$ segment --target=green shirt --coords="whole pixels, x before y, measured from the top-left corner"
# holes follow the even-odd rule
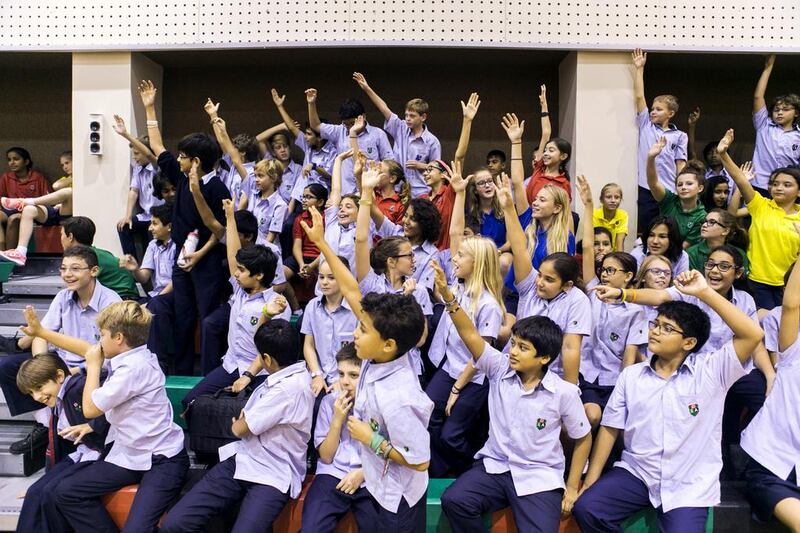
[[[119,266],[119,259],[108,251],[93,246],[91,247],[96,253],[98,258],[99,272],[97,279],[102,285],[114,291],[123,299],[128,299],[137,300],[139,296],[135,280],[131,272]]]
[[[701,242],[687,249],[686,252],[689,257],[690,270],[697,270],[700,272],[704,272],[704,264],[707,260],[710,254],[710,248],[705,240],[701,240]],[[741,255],[743,259],[744,269],[744,275],[746,276],[749,271],[749,262],[745,251],[735,246],[734,247]]]
[[[697,206],[689,212],[685,212],[682,207],[679,196],[666,189],[666,195],[659,204],[659,209],[662,215],[673,218],[677,223],[682,238],[692,246],[698,244],[702,239],[700,235],[701,227],[706,215],[706,210],[702,203],[698,202]]]

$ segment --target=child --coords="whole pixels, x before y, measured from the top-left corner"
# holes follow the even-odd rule
[[[56,191],[66,187],[72,187],[72,167],[73,159],[71,150],[65,150],[60,155],[59,160],[59,164],[61,167],[64,175],[62,176],[52,184],[53,191]]]
[[[753,161],[756,176],[751,186],[769,199],[770,195],[768,189],[776,169],[800,165],[800,126],[798,126],[798,118],[800,111],[800,97],[794,93],[775,97],[768,111],[766,104],[765,95],[775,60],[775,54],[766,57],[764,68],[755,89],[753,103],[753,121],[756,132],[756,137]]]
[[[349,150],[336,156],[333,170],[330,195],[324,212],[325,228],[325,239],[337,255],[345,258],[350,266],[351,272],[355,273],[355,246],[356,224],[358,212],[359,196],[355,194],[349,194],[342,196],[342,176],[341,169],[344,160],[352,157],[353,151]],[[370,233],[374,233],[374,225],[371,224]],[[373,236],[369,234],[368,241],[372,240]]]
[[[648,221],[642,232],[642,244],[638,245],[630,252],[640,266],[647,255],[662,255],[669,259],[673,266],[673,278],[682,272],[689,270],[689,257],[682,247],[682,241],[678,227],[673,218],[662,216],[658,216]]]
[[[291,195],[297,180],[302,175],[302,167],[291,158],[291,153],[288,135],[283,131],[273,135],[269,138],[270,156],[281,164],[282,169],[281,180],[281,184],[278,190],[282,198],[288,205],[288,210],[290,214],[295,214],[301,205],[293,199]]]
[[[423,173],[425,183],[430,189],[430,195],[424,195],[423,198],[429,198],[440,214],[441,225],[439,236],[435,244],[440,251],[446,250],[450,248],[450,242],[449,227],[452,216],[455,199],[455,192],[449,182],[449,179],[451,171],[443,161],[438,159],[429,163]]]
[[[492,239],[501,253],[507,251],[506,240],[506,226],[504,222],[504,212],[497,198],[495,191],[495,183],[492,175],[488,168],[482,167],[473,171],[472,178],[467,181],[468,185],[465,201],[466,217],[466,226],[480,226],[480,235]]]
[[[662,135],[650,149],[647,155],[647,179],[651,194],[658,204],[661,215],[673,218],[678,225],[684,248],[697,244],[700,240],[700,226],[706,214],[704,205],[699,201],[699,197],[703,190],[704,184],[704,169],[699,163],[692,161],[681,169],[675,179],[675,192],[665,188],[656,173],[656,158],[663,150],[666,145],[667,139]]]
[[[488,152],[486,156],[486,167],[491,174],[492,178],[495,178],[505,171],[507,158],[505,152],[497,149],[493,149]]]
[[[125,527],[125,531],[152,531],[165,511],[179,495],[190,461],[184,447],[184,432],[173,421],[173,411],[165,389],[165,377],[158,365],[156,356],[146,348],[151,314],[136,302],[118,302],[104,309],[97,317],[97,326],[100,330],[100,344],[92,345],[83,340],[46,332],[48,342],[86,357],[86,380],[83,391],[82,412],[88,420],[105,415],[111,426],[107,439],[111,447],[106,455],[60,482],[53,495],[59,510],[76,531],[118,531],[101,500],[103,496],[130,484],[139,484]],[[105,362],[110,365],[110,375],[101,387],[100,380],[101,370]]]
[[[239,134],[232,141],[227,132],[224,121],[219,120],[218,112],[220,104],[214,102],[209,98],[204,107],[210,119],[217,140],[224,154],[220,162],[219,177],[228,190],[235,205],[239,205],[243,196],[248,196],[245,190],[253,186],[254,167],[259,157],[258,145],[252,136],[245,134]],[[220,167],[223,163],[227,168],[227,172]]]
[[[746,232],[739,227],[735,217],[723,209],[715,208],[707,213],[701,225],[700,235],[702,239],[699,243],[688,248],[686,252],[689,257],[689,266],[691,270],[702,270],[711,250],[728,243],[736,248],[744,259],[745,275],[749,268],[745,251],[748,247],[748,238]]]
[[[23,147],[13,147],[5,151],[9,170],[0,176],[0,195],[3,201],[9,198],[33,198],[46,195],[50,192],[48,181],[40,171],[33,169],[33,164],[30,153]],[[4,203],[0,212],[0,249],[6,250],[6,225],[11,217],[19,218],[18,209],[14,206],[6,207]]]
[[[611,240],[614,250],[620,252],[624,251],[624,245],[625,239],[629,232],[628,221],[628,213],[619,207],[623,199],[623,195],[621,187],[615,183],[607,183],[602,188],[600,194],[601,207],[595,208],[592,215],[593,225],[595,228],[600,227],[606,228],[611,234]]]
[[[348,419],[347,428],[351,437],[362,445],[360,449],[363,472],[367,490],[375,501],[377,516],[372,529],[376,531],[425,531],[425,497],[428,481],[427,470],[430,458],[430,448],[427,427],[433,405],[419,386],[416,374],[407,354],[422,338],[426,327],[424,314],[418,303],[410,296],[395,294],[366,294],[363,299],[356,280],[324,240],[321,215],[312,208],[313,227],[301,223],[312,242],[321,250],[359,323],[353,334],[357,356],[365,362],[356,392],[353,413]],[[372,168],[363,178],[377,179],[376,172]],[[369,214],[364,210],[364,222]]]
[[[132,255],[127,255],[119,260],[120,266],[130,270],[138,282],[144,284],[152,281],[152,289],[148,293],[148,299],[167,293],[172,292],[172,270],[175,260],[175,246],[171,239],[172,208],[162,204],[151,209],[151,217],[148,230],[153,236],[145,252],[141,267]]]
[[[262,160],[255,165],[255,189],[250,192],[248,196],[243,196],[242,201],[239,205],[239,209],[247,209],[255,215],[259,222],[259,236],[256,244],[273,243],[280,248],[280,241],[279,237],[288,214],[288,207],[278,191],[282,178],[282,166],[275,160]]]
[[[335,358],[338,368],[337,382],[339,390],[324,397],[317,416],[314,439],[320,457],[314,479],[307,493],[303,509],[301,533],[333,532],[340,520],[348,511],[352,511],[360,531],[369,531],[374,525],[376,511],[371,497],[364,485],[364,476],[357,442],[352,438],[347,427],[347,415],[352,410],[362,364],[351,341],[342,346]]]
[[[462,341],[471,354],[477,369],[485,373],[489,382],[489,440],[476,456],[479,461],[446,490],[442,497],[442,506],[454,531],[478,531],[483,529],[482,514],[511,506],[518,531],[557,531],[562,513],[569,513],[578,493],[582,468],[589,456],[592,439],[588,422],[581,406],[578,388],[562,380],[547,369],[563,345],[559,327],[547,317],[535,316],[522,319],[513,326],[510,352],[508,358],[485,341],[447,286],[444,274],[437,265],[436,285],[447,303],[447,311]],[[560,439],[563,430],[575,444],[565,490],[564,478],[565,462]]]
[[[647,175],[647,153],[660,137],[666,137],[668,146],[656,158],[656,174],[666,190],[675,192],[675,179],[686,163],[688,139],[687,135],[670,122],[678,111],[678,99],[672,95],[660,95],[653,98],[652,108],[648,114],[644,88],[644,69],[648,54],[637,48],[632,54],[632,60],[635,68],[634,85],[635,106],[637,115],[636,119],[639,131],[638,156],[638,184],[639,182],[637,232],[644,235],[643,230],[658,213],[658,205],[650,191]]]
[[[690,271],[679,275],[675,283],[682,294],[699,299],[720,316],[733,332],[733,339],[717,350],[701,354],[710,331],[709,317],[695,305],[682,302],[668,302],[659,306],[657,319],[650,323],[648,348],[653,354],[651,360],[633,365],[622,371],[603,415],[602,424],[597,436],[582,492],[572,511],[582,531],[610,531],[618,529],[621,522],[641,508],[655,507],[662,531],[703,531],[705,527],[709,507],[720,502],[721,448],[718,441],[725,394],[732,384],[746,373],[743,368],[763,336],[763,332],[753,320],[708,286],[700,272]],[[621,460],[611,471],[600,477],[619,433],[623,431],[624,447]]]
[[[155,197],[164,201],[167,205],[171,206],[174,204],[176,193],[176,188],[169,180],[165,178],[159,170],[153,178],[153,193]]]
[[[269,372],[269,377],[254,390],[238,418],[234,418],[231,430],[240,440],[219,448],[220,462],[209,471],[170,511],[160,531],[166,533],[189,531],[201,531],[211,517],[236,503],[241,503],[232,531],[272,531],[272,524],[290,498],[298,498],[306,470],[306,447],[310,437],[313,400],[309,377],[303,362],[297,362],[298,345],[296,333],[286,320],[272,320],[261,325],[255,335],[255,344],[261,366]]]
[[[672,284],[672,273],[673,265],[667,258],[662,255],[649,255],[643,259],[639,268],[634,285],[636,290],[644,288],[659,290],[669,288]],[[646,317],[648,321],[654,320],[658,314],[656,308],[651,306],[643,306]]]
[[[588,266],[589,262],[584,262],[582,253],[576,253],[575,257],[576,261],[580,261],[581,267],[581,278],[584,282],[587,280],[592,280],[593,276],[599,278],[603,260],[606,255],[614,252],[612,235],[611,231],[604,227],[596,226],[592,228],[592,254],[594,258],[594,264],[592,269],[588,271],[584,269],[584,265]],[[581,250],[586,245],[583,240],[578,243]]]
[[[298,274],[304,279],[308,279],[314,275],[319,266],[320,258],[318,249],[309,242],[300,225],[301,220],[308,222],[312,221],[308,210],[311,205],[321,211],[326,203],[328,198],[327,190],[321,184],[313,183],[304,188],[302,200],[302,212],[294,221],[292,232],[293,238],[292,256],[286,260],[284,269],[286,280]]]
[[[703,192],[701,196],[701,201],[707,213],[714,209],[719,209],[728,210],[729,199],[732,195],[732,190],[727,177],[719,175],[714,175],[706,178]]]
[[[430,192],[423,175],[429,163],[441,158],[441,146],[438,138],[431,133],[426,124],[428,117],[429,108],[428,103],[418,97],[406,102],[404,121],[393,113],[386,103],[369,85],[362,73],[354,72],[353,78],[359,86],[363,90],[385,118],[384,129],[394,140],[394,159],[404,165],[406,178],[411,188],[411,198],[417,198]]]

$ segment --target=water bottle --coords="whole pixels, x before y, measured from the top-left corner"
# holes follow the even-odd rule
[[[196,250],[199,239],[199,235],[197,230],[193,230],[195,231],[190,232],[186,239],[182,248],[181,249],[177,263],[180,268],[186,266],[185,256],[194,253]]]

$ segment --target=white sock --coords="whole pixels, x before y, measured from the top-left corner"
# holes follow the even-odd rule
[[[26,256],[27,254],[27,249],[29,249],[25,246],[17,246],[16,251],[20,254]]]
[[[45,426],[49,426],[50,419],[51,415],[51,411],[49,407],[45,407],[40,409],[33,412],[34,417],[36,421]]]
[[[31,198],[23,198],[24,203],[27,205],[35,205],[35,199]]]

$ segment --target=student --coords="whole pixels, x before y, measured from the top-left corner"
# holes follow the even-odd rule
[[[219,119],[218,112],[220,103],[215,103],[209,98],[203,107],[210,119],[217,140],[223,153],[218,170],[218,176],[228,190],[235,205],[239,205],[243,196],[247,196],[251,187],[253,187],[255,165],[259,158],[258,144],[252,136],[245,134],[237,135],[232,141],[225,126],[225,122]],[[227,171],[222,168],[223,163]]]
[[[282,198],[288,205],[290,215],[295,214],[300,207],[300,203],[293,200],[291,194],[294,188],[295,183],[302,173],[302,167],[293,160],[291,156],[289,137],[285,131],[281,131],[269,137],[269,156],[281,164],[283,171],[281,178],[281,184],[278,190]]]
[[[301,224],[312,241],[321,250],[359,323],[353,334],[357,357],[364,362],[355,397],[353,413],[348,419],[347,428],[351,437],[359,443],[365,484],[375,503],[377,515],[372,529],[376,531],[425,531],[425,497],[428,481],[427,469],[430,461],[430,447],[427,427],[433,405],[419,386],[414,366],[409,359],[408,352],[420,342],[426,328],[425,317],[419,304],[410,296],[391,293],[362,295],[356,279],[338,258],[324,239],[321,216],[316,210],[312,210],[313,227]],[[371,169],[364,174],[365,182],[377,178],[375,169]],[[364,210],[364,222],[369,214]]]
[[[53,446],[52,455],[48,454],[48,468],[44,475],[27,489],[17,523],[17,530],[35,532],[57,532],[70,530],[69,525],[58,510],[53,497],[55,488],[61,481],[99,458],[103,452],[109,427],[104,416],[87,420],[80,408],[86,376],[80,373],[73,376],[66,364],[56,353],[44,353],[25,361],[20,367],[16,380],[18,389],[23,393],[31,396],[35,401],[45,404],[52,411],[49,431],[53,431]],[[24,312],[29,326],[25,328],[26,334],[36,336],[41,325],[31,307]]]
[[[112,127],[116,133],[128,141],[131,149],[130,182],[125,214],[117,223],[117,227],[123,254],[137,256],[135,242],[137,235],[142,241],[151,239],[148,229],[149,225],[151,208],[163,204],[163,200],[156,198],[153,193],[153,179],[157,171],[157,159],[149,147],[149,139],[146,135],[136,138],[128,132],[123,118],[114,114],[115,123]]]
[[[255,165],[255,189],[250,192],[248,197],[244,197],[238,209],[247,209],[255,215],[259,222],[259,236],[257,244],[272,243],[280,248],[281,241],[279,237],[288,214],[288,206],[278,192],[281,182],[282,167],[279,162],[272,160],[262,160]]]
[[[671,121],[678,111],[678,99],[672,95],[659,95],[654,98],[649,114],[644,89],[644,69],[648,54],[637,48],[632,54],[632,61],[635,68],[634,83],[634,93],[637,123],[639,131],[638,156],[638,172],[639,184],[637,233],[644,235],[643,230],[658,213],[658,205],[650,191],[647,175],[647,157],[649,149],[662,137],[666,137],[668,147],[660,152],[655,159],[656,175],[665,189],[675,193],[675,179],[686,163],[688,139],[686,133],[679,130]]]
[[[355,71],[353,78],[359,86],[363,90],[385,118],[383,129],[394,139],[394,159],[404,165],[406,178],[411,188],[411,198],[417,198],[430,192],[423,174],[430,162],[441,159],[441,146],[437,137],[431,133],[426,124],[428,118],[429,106],[427,102],[419,98],[415,98],[407,102],[405,106],[404,120],[400,119],[388,106],[384,100],[371,88],[363,74]]]
[[[637,290],[643,288],[661,290],[672,286],[673,266],[669,259],[662,255],[649,255],[643,259],[639,268],[634,285]],[[648,321],[654,320],[658,314],[656,308],[651,306],[642,306]]]
[[[341,195],[342,162],[353,155],[352,149],[337,155],[334,165],[331,183],[331,189],[324,213],[325,227],[325,239],[337,255],[345,258],[350,266],[351,272],[355,273],[355,246],[356,224],[358,212],[359,196],[355,194]],[[374,225],[370,225],[370,233],[374,233]],[[373,236],[369,235],[367,241],[371,241]]]
[[[231,432],[241,439],[219,448],[220,462],[209,471],[169,512],[160,530],[164,533],[202,530],[210,518],[234,504],[241,503],[232,531],[271,531],[273,523],[290,498],[298,498],[306,470],[305,454],[311,430],[313,400],[309,377],[303,362],[297,362],[298,345],[296,333],[286,320],[272,320],[261,325],[255,334],[255,344],[261,364],[270,376],[253,391],[240,415],[232,421]]]
[[[606,227],[594,226],[591,231],[592,235],[591,246],[594,259],[594,264],[592,269],[588,271],[584,269],[584,265],[588,266],[590,264],[584,261],[582,253],[576,253],[575,257],[576,261],[580,261],[581,269],[581,278],[584,282],[592,280],[593,276],[599,278],[602,266],[602,262],[606,255],[615,251],[613,245],[612,233]],[[581,249],[587,245],[581,240],[578,244]]]
[[[119,259],[120,266],[132,272],[137,282],[144,284],[152,281],[152,290],[148,291],[148,299],[172,292],[172,268],[175,261],[175,246],[171,239],[172,208],[162,204],[151,209],[151,215],[148,230],[153,236],[146,249],[141,267],[132,255],[127,255]]]
[[[33,169],[33,163],[30,153],[23,147],[13,147],[5,151],[9,170],[0,176],[0,201],[4,201],[8,198],[34,198],[48,194],[51,190],[48,181],[40,171]],[[11,217],[19,218],[17,206],[8,206],[2,205],[0,212],[0,249],[6,250],[6,226]]]
[[[178,158],[168,151],[164,146],[156,115],[155,102],[156,89],[151,81],[143,81],[138,88],[146,112],[148,133],[152,150],[157,157],[162,174],[172,183],[177,191],[173,207],[172,238],[177,251],[182,249],[188,235],[193,231],[198,231],[198,250],[203,249],[211,239],[211,232],[201,218],[195,196],[190,189],[188,174],[194,167],[199,179],[196,183],[197,196],[202,197],[216,220],[221,224],[224,219],[221,200],[231,198],[228,190],[215,174],[214,169],[221,155],[218,143],[206,133],[195,133],[185,136],[178,144]],[[194,337],[196,321],[203,319],[219,306],[224,278],[222,263],[224,252],[222,247],[211,242],[209,250],[187,271],[175,265],[172,276],[174,308],[180,311],[182,319],[174,321],[175,372],[179,375],[192,375],[194,363]]]
[[[504,151],[497,149],[493,149],[488,152],[486,156],[486,168],[491,174],[492,178],[496,177],[506,170],[506,164],[507,158]]]
[[[797,166],[800,162],[800,127],[797,122],[800,111],[800,97],[795,94],[788,94],[775,97],[768,111],[765,99],[768,84],[776,58],[775,53],[766,57],[763,70],[755,88],[753,103],[753,122],[756,132],[755,148],[753,158],[755,177],[751,187],[766,197],[770,199],[769,189],[776,169]]]
[[[532,256],[532,263],[535,268],[539,268],[546,256],[559,252],[575,255],[575,238],[573,233],[570,229],[570,205],[566,193],[561,189],[552,185],[548,185],[539,191],[530,207],[519,216],[520,223],[525,229],[525,234],[530,247],[533,251]]]
[[[746,232],[739,227],[735,217],[723,209],[715,208],[707,213],[701,225],[700,235],[702,239],[699,243],[688,248],[686,252],[689,257],[689,266],[691,270],[702,270],[711,250],[728,243],[737,249],[744,259],[745,275],[749,269],[745,251],[748,247],[748,238]]]
[[[682,294],[702,301],[728,324],[734,337],[720,348],[710,352],[703,350],[710,331],[709,317],[697,306],[683,302],[670,302],[659,305],[657,319],[650,323],[648,349],[654,354],[649,361],[636,364],[622,371],[604,413],[581,494],[572,510],[581,531],[614,531],[630,515],[643,508],[655,507],[662,531],[704,531],[709,507],[719,503],[721,455],[718,439],[725,394],[732,384],[746,373],[743,367],[763,336],[763,332],[753,320],[709,286],[698,271],[679,274],[675,283]],[[619,433],[623,431],[624,447],[621,460],[611,471],[600,477]],[[625,300],[634,298],[635,294],[618,290]]]
[[[544,84],[541,89],[540,100],[542,111],[542,127],[543,133],[538,147],[533,156],[533,171],[531,175],[526,181],[526,194],[529,204],[533,202],[539,191],[548,184],[564,189],[571,203],[572,195],[572,188],[567,168],[571,156],[572,148],[569,142],[561,138],[550,138],[551,129],[546,98],[546,89]]]
[[[482,167],[473,171],[472,176],[468,181],[468,187],[466,191],[466,226],[480,226],[480,235],[492,239],[501,253],[507,252],[506,226],[504,220],[504,212],[498,200],[496,195],[494,178],[488,168]]]
[[[472,123],[476,115],[481,103],[478,93],[472,92],[466,103],[462,100],[460,101],[463,116],[461,129],[454,159],[457,162],[463,167],[466,157],[468,149]]]
[[[357,442],[352,438],[347,427],[347,417],[352,410],[362,365],[352,341],[343,345],[336,355],[338,391],[324,396],[317,417],[314,435],[314,442],[320,457],[314,479],[306,495],[303,508],[301,533],[332,533],[340,521],[348,511],[353,512],[359,531],[369,531],[374,527],[376,511],[371,497],[364,484],[364,475]]]
[[[118,531],[100,498],[128,485],[139,484],[125,527],[125,531],[152,531],[165,511],[179,495],[189,464],[182,430],[173,421],[173,411],[164,387],[166,379],[160,369],[155,355],[146,348],[151,314],[137,302],[119,302],[106,307],[97,317],[97,326],[100,330],[99,344],[93,345],[84,340],[59,334],[43,329],[42,334],[48,342],[85,357],[86,375],[81,408],[87,420],[105,415],[111,426],[107,439],[111,445],[103,457],[63,480],[55,488],[53,496],[60,511],[74,530],[81,531]],[[104,384],[100,384],[101,371],[105,363],[110,365],[110,373]]]
[[[600,197],[601,206],[595,209],[592,214],[593,228],[601,227],[606,228],[610,233],[614,251],[623,252],[624,248],[625,239],[629,232],[628,213],[620,207],[623,199],[623,195],[621,187],[615,183],[607,183],[601,188]]]
[[[725,198],[727,203],[735,187],[732,180],[727,172],[724,168],[716,150],[719,140],[710,141],[703,147],[702,151],[699,155],[696,151],[696,126],[700,118],[700,108],[696,107],[688,116],[687,127],[688,147],[687,151],[689,160],[699,159],[706,165],[705,176],[707,184],[703,194],[708,193],[711,186],[708,182],[712,177],[724,178],[724,182],[729,186],[728,196]],[[707,210],[710,210],[709,205],[704,201]]]
[[[477,462],[442,494],[442,506],[454,531],[483,531],[483,514],[510,506],[519,531],[557,531],[562,513],[569,514],[578,493],[582,469],[589,456],[592,440],[590,428],[581,404],[577,387],[562,380],[547,369],[562,347],[562,335],[558,326],[547,317],[535,316],[522,319],[513,326],[510,352],[508,357],[486,342],[446,284],[443,272],[437,267],[436,285],[448,303],[447,310],[464,345],[470,352],[476,368],[486,374],[489,382],[489,440],[476,456]],[[576,443],[565,487],[564,481],[565,461],[560,439],[563,430]]]
[[[648,221],[642,232],[642,242],[630,252],[640,266],[646,256],[653,255],[662,255],[669,259],[673,266],[673,277],[689,269],[689,257],[682,247],[682,241],[677,224],[672,218],[659,215]]]
[[[799,375],[797,363],[800,314],[800,262],[796,262],[786,285],[782,307],[778,340],[778,352],[777,377],[771,393],[767,398],[764,405],[742,434],[741,445],[749,457],[744,476],[746,481],[745,493],[757,518],[762,521],[767,521],[773,516],[794,532],[800,529],[800,490],[797,483],[797,460],[800,424],[797,408]]]
[[[309,121],[311,128],[315,131],[319,131],[321,137],[334,145],[337,155],[350,149],[352,140],[358,143],[359,151],[364,153],[368,160],[383,161],[394,157],[387,135],[383,130],[368,125],[364,119],[364,127],[353,133],[352,128],[357,118],[364,115],[365,111],[362,103],[357,100],[347,99],[340,105],[339,114],[341,125],[323,124],[320,120],[316,106],[317,90],[312,88],[305,91],[308,105]],[[353,171],[353,160],[344,160],[342,168],[342,193],[346,195],[357,192],[356,178]]]
[[[684,248],[697,244],[700,240],[700,226],[706,214],[705,207],[699,200],[705,183],[703,174],[705,169],[697,163],[693,161],[684,166],[677,174],[673,192],[663,186],[657,174],[656,163],[656,158],[663,150],[667,142],[667,138],[662,135],[650,149],[647,155],[647,179],[651,194],[658,204],[661,215],[673,218],[678,225]]]
[[[56,191],[66,187],[72,187],[72,167],[73,159],[71,150],[64,150],[59,157],[59,164],[62,169],[63,175],[52,184],[53,191]]]
[[[164,201],[166,205],[173,206],[176,195],[176,187],[167,179],[163,175],[159,170],[153,178],[153,193],[155,197]]]
[[[728,210],[729,200],[733,193],[731,186],[727,177],[720,175],[713,175],[706,178],[704,189],[700,199],[707,213],[714,209]]]
[[[783,168],[773,169],[769,179],[769,190],[770,200],[758,194],[745,175],[728,154],[728,150],[734,139],[734,131],[729,129],[719,144],[717,149],[725,167],[735,182],[751,216],[752,221],[749,230],[750,241],[747,254],[751,267],[749,277],[750,289],[759,308],[770,309],[780,305],[783,293],[783,277],[800,253],[800,236],[795,228],[800,222],[800,214],[796,203],[800,197],[800,170],[796,168]]]
[[[425,183],[430,189],[430,195],[423,195],[423,198],[428,198],[433,204],[439,212],[441,223],[439,237],[434,244],[440,251],[450,249],[450,243],[449,227],[452,216],[455,199],[455,192],[450,184],[449,179],[451,171],[442,160],[438,159],[429,163],[423,173]]]
[[[314,276],[319,266],[320,259],[319,251],[307,238],[300,225],[300,221],[304,219],[308,224],[311,220],[308,208],[313,205],[318,210],[322,211],[329,196],[325,187],[317,183],[312,183],[303,190],[302,206],[303,210],[294,222],[292,230],[293,239],[292,256],[286,260],[284,270],[286,279],[290,279],[295,275],[300,275],[304,280]]]

